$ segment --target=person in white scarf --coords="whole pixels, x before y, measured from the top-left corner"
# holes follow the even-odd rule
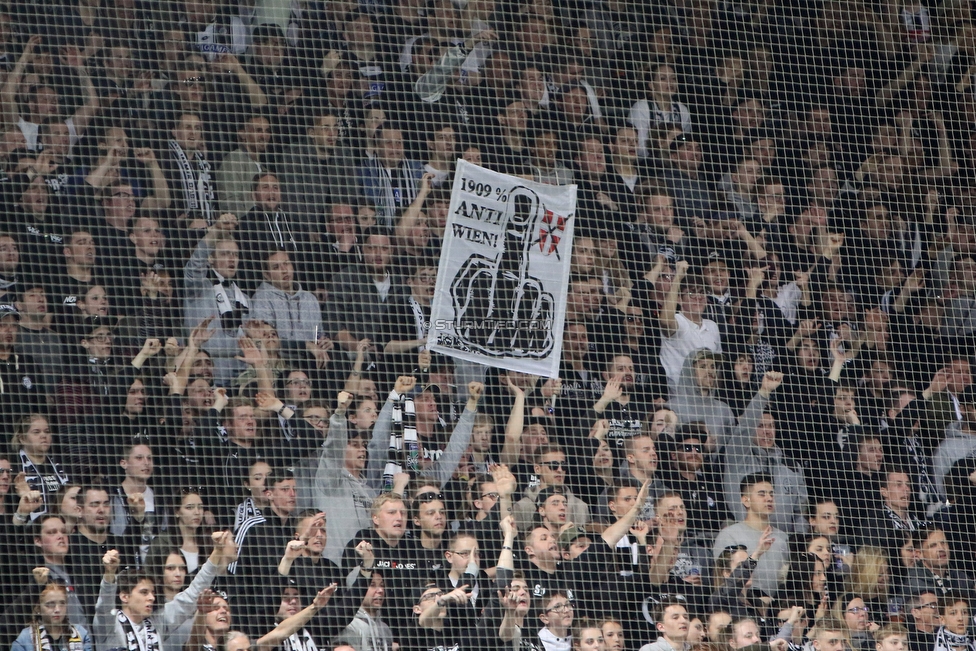
[[[234,359],[238,352],[237,340],[241,333],[241,327],[250,313],[250,300],[238,286],[236,279],[239,263],[238,246],[231,234],[236,226],[236,216],[226,212],[210,227],[193,252],[184,270],[185,285],[184,326],[188,333],[208,319],[207,329],[211,334],[202,348],[213,358],[217,383],[226,386],[244,367]]]
[[[174,630],[193,616],[197,609],[197,600],[202,592],[209,587],[218,573],[225,573],[228,564],[237,559],[237,547],[230,532],[215,532],[213,536],[214,548],[207,562],[202,566],[189,587],[158,611],[154,612],[155,584],[151,577],[136,573],[117,578],[120,557],[117,550],[110,550],[102,557],[104,570],[96,605],[93,626],[97,648],[101,650],[122,649],[129,651],[164,651],[162,641]],[[122,604],[121,608],[115,609],[117,592]]]
[[[971,619],[968,599],[961,594],[950,591],[939,599],[939,605],[942,618],[942,626],[936,631],[935,642],[932,651],[976,651],[976,644],[969,629]]]
[[[71,624],[67,614],[67,587],[59,583],[49,582],[41,588],[35,610],[35,621],[29,626],[23,629],[11,647],[11,651],[93,651],[93,644],[88,631],[83,627]]]

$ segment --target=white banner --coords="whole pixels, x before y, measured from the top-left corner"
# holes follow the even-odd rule
[[[577,187],[545,185],[499,173],[458,160],[431,314],[428,349],[465,360],[546,377],[558,376],[569,275]]]

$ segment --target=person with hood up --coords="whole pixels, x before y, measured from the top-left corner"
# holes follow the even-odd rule
[[[766,473],[773,479],[775,507],[770,519],[772,525],[787,532],[802,531],[805,525],[801,507],[807,501],[807,490],[802,471],[795,470],[786,464],[786,457],[782,450],[776,446],[776,428],[775,419],[767,409],[770,396],[782,383],[783,374],[779,372],[767,372],[764,376],[760,388],[740,419],[738,426],[729,430],[729,435],[725,441],[725,467],[724,480],[726,499],[735,517],[740,520],[746,516],[745,509],[736,498],[739,494],[740,483],[743,477],[758,472]]]
[[[729,405],[715,397],[719,377],[715,363],[723,357],[707,348],[699,348],[686,357],[674,396],[668,403],[669,407],[678,416],[680,424],[698,421],[704,422],[716,448],[722,447],[737,421]]]

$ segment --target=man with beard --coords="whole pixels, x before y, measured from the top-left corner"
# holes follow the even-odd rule
[[[109,529],[111,518],[111,504],[107,487],[94,484],[81,487],[77,497],[82,514],[76,532],[71,535],[69,545],[71,550],[70,571],[75,580],[78,597],[87,613],[94,611],[102,570],[102,557],[111,549],[119,550],[123,565],[132,565],[135,560],[131,537],[113,535]]]

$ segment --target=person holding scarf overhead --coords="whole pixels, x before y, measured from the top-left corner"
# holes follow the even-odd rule
[[[97,648],[101,650],[120,649],[127,651],[164,651],[163,642],[179,626],[195,615],[199,595],[211,585],[216,575],[225,572],[227,565],[237,559],[237,548],[230,532],[222,531],[213,533],[214,549],[189,586],[161,609],[154,613],[155,593],[155,581],[150,575],[126,571],[117,576],[120,560],[118,550],[109,550],[102,558],[104,571],[95,612],[93,627]],[[116,608],[116,593],[121,603],[121,608]]]
[[[185,300],[184,327],[189,332],[210,318],[207,327],[213,333],[203,347],[213,360],[216,384],[227,387],[244,367],[234,359],[238,352],[238,339],[241,335],[241,327],[248,318],[250,310],[250,300],[238,285],[236,280],[240,259],[238,245],[231,233],[236,228],[237,220],[233,214],[225,213],[208,230],[195,249],[185,268]]]
[[[80,625],[72,625],[68,616],[67,598],[68,588],[59,582],[50,580],[41,587],[34,609],[34,621],[27,627],[22,630],[11,647],[11,651],[93,651],[92,640],[88,631]]]

